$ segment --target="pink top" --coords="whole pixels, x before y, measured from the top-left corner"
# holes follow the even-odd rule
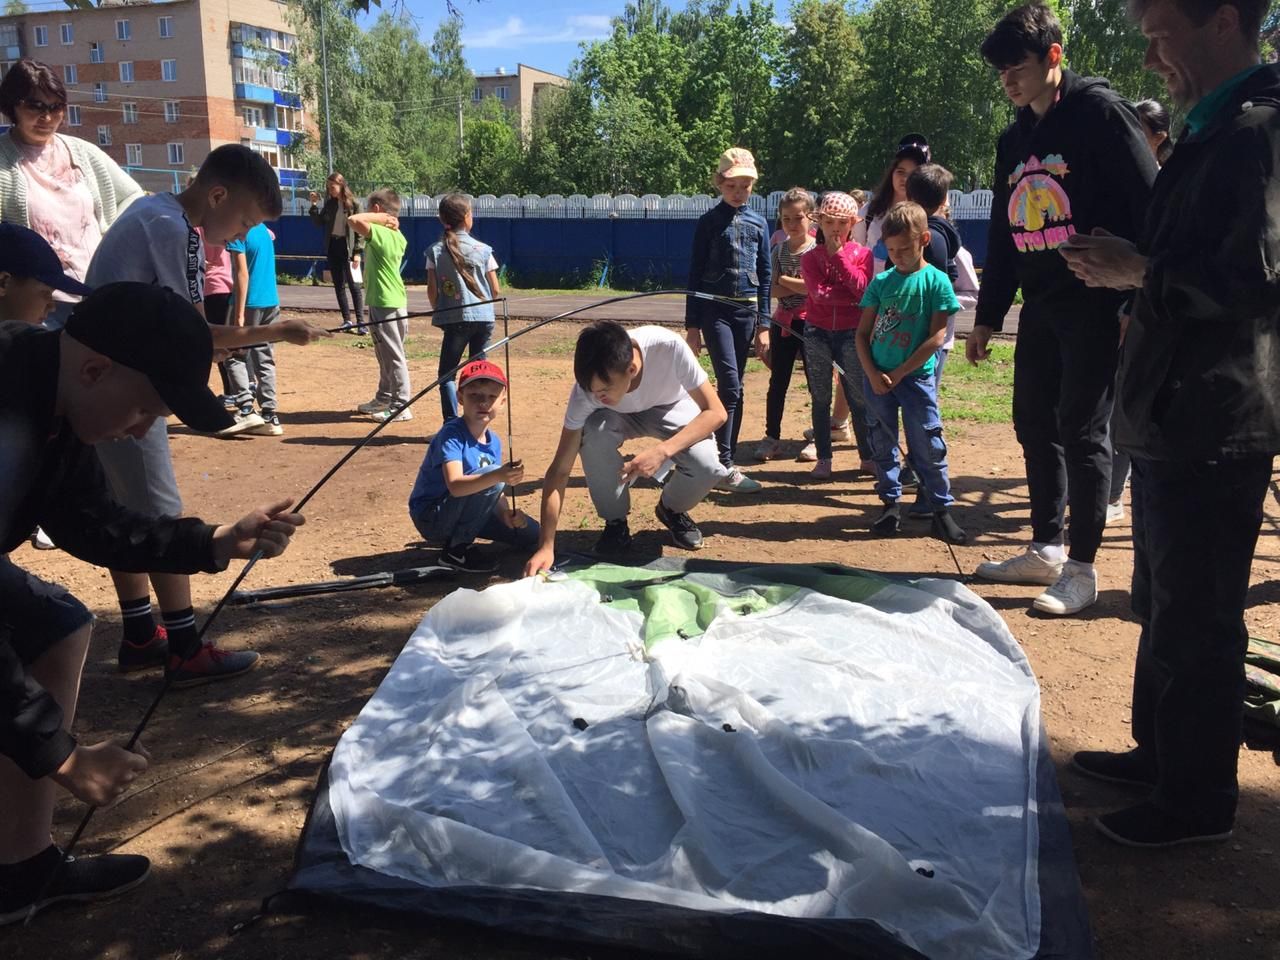
[[[74,165],[69,148],[56,137],[44,146],[32,145],[13,140],[21,155],[20,168],[26,182],[29,227],[44,238],[56,252],[67,274],[83,282],[94,252],[102,236],[95,210],[93,197],[82,172]],[[78,301],[78,297],[55,292],[55,298],[64,301]]]
[[[800,267],[807,291],[807,324],[832,331],[857,329],[861,313],[860,302],[873,275],[873,255],[870,249],[850,239],[832,257],[821,243],[816,245],[801,258]]]
[[[205,296],[232,293],[233,281],[230,255],[227,252],[224,244],[216,244],[207,240],[201,227],[196,228],[204,244],[205,254],[205,277],[204,292]]]

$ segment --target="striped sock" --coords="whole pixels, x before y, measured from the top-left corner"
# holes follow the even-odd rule
[[[152,641],[155,630],[155,626],[149,594],[138,599],[120,601],[120,608],[122,613],[124,641],[135,646],[144,646]]]
[[[170,653],[185,659],[195,654],[200,646],[195,625],[194,611],[191,606],[182,610],[162,612],[164,624],[168,632]]]

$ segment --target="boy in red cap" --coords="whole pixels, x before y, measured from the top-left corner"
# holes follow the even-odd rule
[[[519,483],[525,474],[521,460],[503,464],[500,438],[490,426],[506,401],[507,378],[499,365],[483,359],[468,363],[458,374],[458,399],[460,415],[446,422],[434,436],[420,470],[409,500],[410,517],[426,542],[443,546],[439,563],[460,571],[486,573],[496,570],[498,565],[473,547],[474,540],[481,538],[531,550],[538,544],[540,524],[508,505],[502,494],[507,485]]]

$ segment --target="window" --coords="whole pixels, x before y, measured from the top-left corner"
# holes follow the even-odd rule
[[[173,20],[172,16],[163,16],[158,18],[159,30],[159,36],[162,38],[171,38],[174,36],[173,31]]]
[[[48,46],[48,30],[47,26],[40,25],[33,28],[34,41],[34,45],[38,47]]]
[[[78,83],[78,68],[76,64],[67,64],[63,66],[64,80],[64,84],[69,85],[74,85]]]
[[[272,71],[267,67],[251,60],[243,59],[235,59],[233,63],[234,82],[239,83],[244,83],[271,87],[273,83]]]
[[[119,75],[121,83],[130,83],[134,82],[134,65],[132,61],[121,61],[119,64]]]
[[[290,131],[302,131],[304,124],[303,109],[299,107],[275,106],[274,111],[275,129]]]
[[[176,123],[180,115],[180,105],[178,101],[166,101],[164,105],[164,114],[165,122],[170,123]]]
[[[138,121],[138,115],[137,104],[133,102],[124,102],[122,106],[123,122],[127,124],[136,124]]]
[[[67,119],[68,125],[76,127],[80,126],[82,122],[81,117],[81,109],[79,105],[68,105],[67,110]]]
[[[60,26],[60,40],[63,45],[72,45],[74,41],[73,25],[70,23],[62,23]]]
[[[129,19],[115,20],[116,36],[117,41],[127,41],[131,39],[131,28]]]
[[[101,82],[95,82],[94,87],[94,102],[103,103],[107,102],[108,96],[105,83]]]
[[[171,142],[167,144],[168,162],[172,165],[176,165],[184,163],[184,147],[182,143]]]
[[[506,101],[509,96],[509,87],[505,85],[495,87],[495,96],[501,101]]]
[[[481,87],[477,85],[473,88],[472,97],[473,102],[478,102],[482,99],[483,93]]]
[[[103,49],[99,43],[95,42],[91,42],[90,47],[90,62],[96,64],[100,64],[104,62],[104,54]]]
[[[263,127],[263,112],[261,108],[255,107],[244,107],[242,110],[243,121],[246,126]]]
[[[126,164],[132,166],[142,166],[142,144],[138,143],[128,143],[126,146]]]
[[[99,125],[97,128],[97,141],[100,146],[106,146],[111,145],[111,133],[109,125]]]
[[[162,80],[168,82],[175,82],[177,79],[177,64],[176,59],[166,59],[161,61],[162,69]]]

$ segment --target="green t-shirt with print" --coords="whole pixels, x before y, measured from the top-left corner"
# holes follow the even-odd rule
[[[899,367],[929,336],[932,317],[937,312],[954,313],[961,309],[948,276],[932,265],[926,263],[922,268],[911,273],[903,273],[895,267],[878,274],[868,286],[861,301],[861,307],[876,307],[877,314],[871,336],[871,355],[877,369],[887,373]],[[912,375],[932,376],[936,362],[936,354]]]
[[[364,246],[364,282],[366,303],[372,307],[397,309],[407,307],[407,295],[400,269],[407,247],[407,240],[401,232],[376,224],[370,224],[370,232]]]

